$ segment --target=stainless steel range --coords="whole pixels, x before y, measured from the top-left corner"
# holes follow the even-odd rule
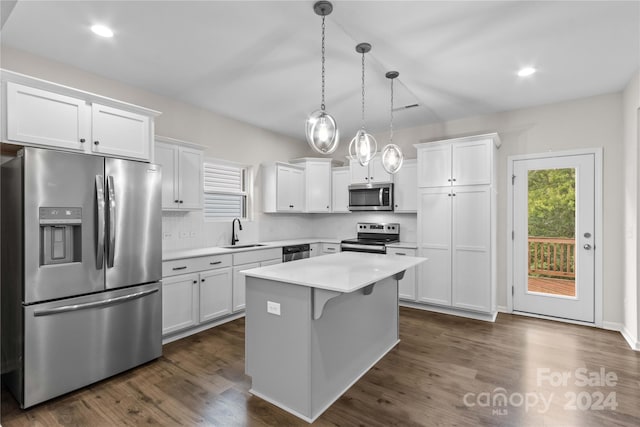
[[[341,241],[341,251],[350,251],[386,254],[386,244],[397,242],[399,241],[400,225],[397,223],[359,223],[356,225],[357,239],[349,239]]]

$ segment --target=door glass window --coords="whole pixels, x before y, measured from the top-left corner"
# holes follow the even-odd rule
[[[576,297],[575,253],[576,205],[576,168],[554,169],[528,170],[528,292]]]

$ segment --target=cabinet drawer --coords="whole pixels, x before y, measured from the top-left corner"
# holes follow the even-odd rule
[[[274,248],[257,250],[235,253],[233,255],[233,265],[238,265],[265,261],[278,258],[282,258],[282,248]]]
[[[163,262],[162,267],[162,276],[166,277],[183,274],[231,266],[232,260],[232,254],[224,254],[222,255],[214,255],[202,257],[184,259],[168,261]]]
[[[416,251],[415,249],[395,248],[387,248],[387,254],[390,255],[411,256],[416,256]]]
[[[340,244],[330,243],[322,243],[321,245],[323,253],[328,254],[340,252]]]

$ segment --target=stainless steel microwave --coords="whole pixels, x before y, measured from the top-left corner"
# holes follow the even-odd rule
[[[353,184],[349,186],[349,210],[354,211],[393,211],[393,183],[378,183],[376,184]]]

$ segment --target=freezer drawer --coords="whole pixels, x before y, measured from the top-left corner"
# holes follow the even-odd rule
[[[95,382],[159,357],[162,353],[161,333],[162,323],[162,301],[160,282],[147,285],[138,286],[87,296],[28,306],[23,307],[25,329],[24,352],[24,390],[22,408],[28,407]]]

